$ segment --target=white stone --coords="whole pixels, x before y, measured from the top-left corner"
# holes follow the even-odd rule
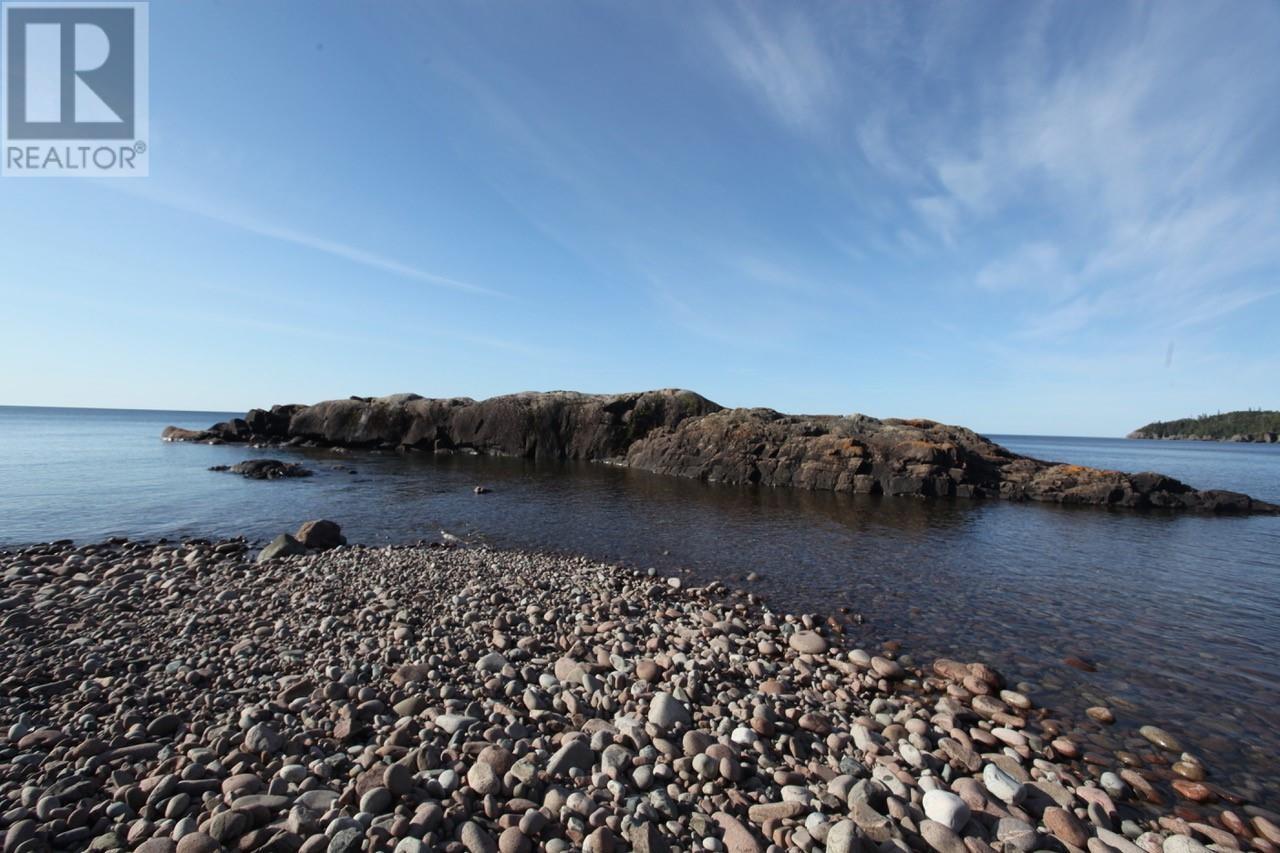
[[[939,790],[930,790],[924,794],[922,803],[925,814],[929,819],[946,826],[954,832],[959,833],[963,826],[968,822],[970,815],[970,810],[966,803],[958,796],[950,792]]]
[[[1172,835],[1164,839],[1162,847],[1164,853],[1209,853],[1208,847],[1186,835]]]
[[[988,763],[983,770],[983,785],[996,797],[1006,803],[1017,805],[1026,797],[1026,786],[1018,782],[995,765]]]

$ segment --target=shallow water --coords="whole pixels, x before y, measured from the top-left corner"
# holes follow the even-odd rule
[[[846,607],[865,621],[850,628],[868,643],[895,638],[921,660],[936,655],[988,660],[1015,680],[1032,683],[1037,700],[1074,713],[1099,700],[1116,707],[1122,726],[1092,730],[1103,747],[1131,744],[1133,727],[1150,721],[1170,730],[1206,760],[1212,780],[1271,805],[1280,802],[1280,716],[1275,707],[1280,668],[1275,652],[1280,635],[1280,518],[1226,518],[1003,503],[882,498],[715,486],[594,464],[552,464],[503,459],[318,451],[257,451],[240,447],[169,444],[157,439],[165,424],[203,428],[222,414],[0,408],[0,546],[67,537],[88,541],[119,534],[139,538],[234,535],[265,539],[317,516],[338,520],[351,540],[369,543],[435,539],[441,530],[497,545],[573,552],[703,578],[739,579],[754,570],[763,576],[754,586],[773,606],[829,614]],[[1005,436],[995,440],[1039,458],[1127,470],[1158,470],[1202,487],[1230,488],[1280,502],[1280,446]],[[305,459],[316,477],[257,483],[206,468],[265,454]],[[1081,673],[1061,663],[1070,654],[1097,662],[1097,673]],[[482,482],[492,494],[471,493]]]

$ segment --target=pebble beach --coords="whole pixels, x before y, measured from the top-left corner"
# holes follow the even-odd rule
[[[1154,722],[1141,726],[1142,749],[1098,753],[1090,744],[1123,711],[1099,706],[1075,721],[1038,706],[1030,690],[980,661],[916,660],[894,643],[855,649],[828,614],[781,614],[752,592],[558,555],[435,545],[348,547],[323,523],[263,554],[243,540],[39,545],[0,553],[0,825],[4,853],[45,850],[439,851],[477,853],[657,851],[1026,853],[1037,850],[1131,853],[1280,850],[1280,815],[1211,782],[1212,756],[1194,755]]]

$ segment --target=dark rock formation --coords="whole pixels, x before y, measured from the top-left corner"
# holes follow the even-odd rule
[[[226,471],[237,474],[249,479],[266,480],[306,477],[311,476],[313,472],[297,463],[289,463],[274,459],[255,459],[242,462],[230,466],[220,465],[209,469],[213,471]]]
[[[668,390],[616,395],[592,395],[570,392],[524,393],[477,401],[467,398],[428,399],[412,394],[328,401],[309,406],[278,406],[197,432],[169,426],[162,435],[166,440],[237,442],[464,452],[546,459],[605,460],[652,472],[731,484],[750,484],[872,494],[1006,499],[1141,508],[1195,509],[1218,512],[1278,512],[1280,508],[1231,492],[1196,490],[1172,478],[1150,473],[1130,474],[1041,461],[1013,453],[967,429],[924,420],[881,420],[865,416],[790,416],[766,409],[725,409],[691,391]]]
[[[161,438],[166,441],[185,442],[200,442],[211,441],[217,438],[214,434],[207,430],[192,430],[169,425],[162,432]]]
[[[601,459],[622,456],[631,443],[657,428],[671,428],[685,418],[719,410],[719,406],[690,391],[665,390],[608,396],[567,392],[527,393],[496,397],[478,402],[469,398],[427,399],[414,395],[329,401],[302,408],[292,415],[286,433],[268,433],[268,437],[310,440],[329,445],[379,447],[408,447],[440,451],[467,450],[476,453],[552,459]]]

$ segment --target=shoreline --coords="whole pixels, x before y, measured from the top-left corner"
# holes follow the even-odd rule
[[[189,850],[206,835],[283,843],[282,849],[333,849],[338,836],[376,839],[375,849],[421,849],[404,837],[444,843],[457,835],[468,851],[630,847],[652,849],[714,834],[733,852],[763,850],[768,842],[837,851],[897,843],[949,852],[1062,848],[1187,851],[1233,838],[1241,849],[1276,850],[1275,815],[1220,799],[1227,791],[1184,777],[1183,791],[1219,799],[1214,807],[1169,799],[1170,785],[1151,770],[1177,761],[1172,735],[1149,732],[1154,763],[1139,772],[1114,756],[1088,755],[1087,722],[1067,725],[1010,688],[987,666],[942,660],[924,669],[894,650],[852,650],[827,620],[771,613],[754,594],[715,582],[699,588],[585,558],[520,550],[350,546],[257,564],[243,541],[39,546],[3,556],[7,585],[0,639],[17,672],[90,671],[58,644],[72,628],[143,653],[145,673],[96,659],[97,675],[161,694],[143,708],[112,708],[110,685],[94,704],[107,723],[101,734],[54,701],[76,691],[76,678],[6,680],[3,719],[8,729],[18,707],[45,711],[0,740],[0,778],[30,786],[39,767],[14,759],[43,751],[102,769],[142,765],[111,791],[86,784],[74,810],[51,790],[66,780],[41,779],[56,805],[7,802],[32,814],[3,828],[80,845],[114,832],[125,848],[170,849],[175,834]],[[299,801],[327,800],[327,788],[344,814],[294,815]],[[664,781],[676,786],[670,818],[651,803]],[[245,749],[251,731],[264,733],[266,750]],[[572,789],[584,781],[594,802],[575,801]],[[958,795],[922,797],[935,782]],[[244,695],[225,692],[242,676],[250,686]],[[339,773],[319,770],[330,757]]]
[[[1171,441],[1190,441],[1210,443],[1235,443],[1271,445],[1279,443],[1275,433],[1270,433],[1262,435],[1239,435],[1221,438],[1192,434],[1155,435],[1136,431],[1125,435],[1126,440]]]

